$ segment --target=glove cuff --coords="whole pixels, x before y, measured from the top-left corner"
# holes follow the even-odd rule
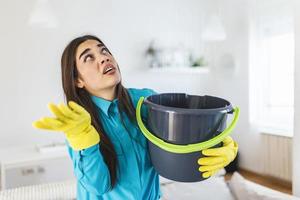
[[[100,142],[100,138],[99,134],[93,126],[91,125],[86,132],[84,132],[75,137],[74,136],[70,137],[67,136],[67,139],[72,149],[76,150],[76,151],[85,149],[97,144]]]

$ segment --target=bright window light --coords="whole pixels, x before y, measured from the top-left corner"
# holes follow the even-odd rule
[[[261,132],[280,135],[289,136],[293,136],[294,96],[294,33],[292,15],[285,2],[284,6],[277,4],[274,6],[265,4],[263,8],[256,8],[256,11],[252,14],[250,30],[250,68],[249,72],[250,84],[250,122],[258,126]],[[267,9],[269,6],[270,10]]]

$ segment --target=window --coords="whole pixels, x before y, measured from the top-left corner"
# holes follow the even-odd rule
[[[249,72],[250,88],[250,120],[259,128],[261,132],[288,136],[292,136],[293,132],[294,102],[294,34],[292,8],[291,1],[269,0],[264,0],[252,5],[252,11],[250,15],[250,38],[249,42],[250,50],[249,60],[250,64]]]

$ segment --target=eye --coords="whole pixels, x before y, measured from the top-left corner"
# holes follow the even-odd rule
[[[85,56],[84,61],[85,62],[90,60],[94,58],[93,57],[91,54],[89,54]]]
[[[109,53],[109,50],[105,47],[101,49],[101,53]]]

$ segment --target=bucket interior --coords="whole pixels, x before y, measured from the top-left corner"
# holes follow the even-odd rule
[[[204,96],[188,95],[184,93],[163,93],[161,94],[153,95],[146,98],[145,103],[148,110],[148,116],[147,120],[148,128],[154,135],[167,142],[175,144],[190,144],[202,142],[211,139],[223,131],[226,127],[227,112],[233,109],[228,101],[217,97],[209,96]]]
[[[173,94],[166,93],[165,94],[155,95],[153,95],[147,98],[149,101],[155,104],[164,106],[177,108],[192,109],[206,109],[223,108],[230,105],[231,104],[227,101],[223,99],[217,97],[209,96],[204,96],[188,95],[184,93],[180,93],[176,94],[172,93]]]

